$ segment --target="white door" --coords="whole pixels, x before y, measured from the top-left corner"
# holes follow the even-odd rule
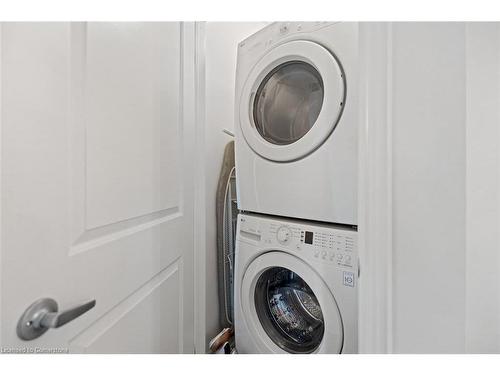
[[[193,352],[193,150],[194,24],[171,23],[3,23],[0,30],[1,94],[1,276],[0,345],[3,351],[42,351],[49,348],[64,352],[103,352],[162,353]],[[53,328],[31,341],[20,340],[16,330],[19,319],[27,307],[40,298],[53,298],[61,311],[95,300],[95,307],[59,328]]]

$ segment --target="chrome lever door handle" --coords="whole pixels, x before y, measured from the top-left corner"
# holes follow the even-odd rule
[[[58,312],[58,306],[55,300],[48,298],[43,298],[35,302],[26,309],[19,321],[17,327],[17,331],[18,337],[24,340],[32,340],[42,335],[50,328],[57,328],[62,326],[78,317],[93,308],[96,304],[95,299],[86,303],[64,311],[62,312]]]
[[[97,301],[94,300],[70,309],[64,311],[60,313],[56,312],[47,313],[42,316],[39,322],[39,327],[56,328],[62,326],[78,317],[94,307]]]

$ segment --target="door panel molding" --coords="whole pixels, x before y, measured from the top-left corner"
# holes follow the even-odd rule
[[[70,340],[69,345],[70,352],[77,353],[85,353],[108,333],[115,328],[115,332],[119,325],[123,323],[123,319],[146,303],[152,294],[159,291],[167,283],[174,283],[174,291],[177,292],[178,318],[180,323],[177,327],[177,333],[178,341],[177,346],[178,352],[182,352],[182,318],[183,314],[182,301],[182,296],[179,292],[179,286],[182,285],[182,258],[178,258],[170,265],[161,271],[116,305],[102,315],[88,327],[83,331]],[[157,309],[161,311],[153,311],[161,315],[157,318],[161,319],[167,316],[172,316],[169,312]],[[168,301],[167,306],[172,306],[174,301]]]
[[[88,159],[89,155],[88,136],[88,116],[86,112],[87,99],[86,87],[89,76],[88,39],[89,27],[88,23],[71,23],[70,28],[70,87],[69,91],[70,101],[69,118],[71,130],[69,147],[71,162],[71,197],[72,238],[69,248],[69,255],[74,255],[86,251],[104,244],[183,216],[183,178],[174,178],[177,188],[177,203],[138,215],[123,217],[112,222],[95,225],[91,225],[88,218],[89,212],[89,170]],[[178,98],[179,106],[177,120],[177,132],[179,145],[183,143],[182,99],[183,95],[182,70],[184,59],[183,53],[179,53],[179,67]],[[182,52],[183,39],[182,26],[179,24],[179,52]],[[180,147],[177,149],[177,159],[181,161]],[[163,122],[160,126],[167,127],[168,123]]]
[[[115,241],[134,234],[141,231],[147,230],[164,223],[180,218],[183,215],[176,206],[175,208],[164,210],[139,217],[85,231],[70,247],[69,254],[71,256],[96,248],[110,242]]]

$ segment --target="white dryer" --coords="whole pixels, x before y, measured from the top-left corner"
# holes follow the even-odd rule
[[[357,287],[358,280],[357,233],[352,229],[287,219],[276,219],[268,216],[239,214],[238,221],[235,266],[235,309],[234,314],[236,348],[239,353],[357,353],[357,320],[358,316]]]
[[[235,107],[236,163],[239,210],[336,223],[357,224],[357,147],[358,107],[357,103],[358,27],[357,23],[273,23],[239,44],[237,66]]]

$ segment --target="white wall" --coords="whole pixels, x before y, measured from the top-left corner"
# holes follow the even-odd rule
[[[218,305],[217,278],[215,197],[222,159],[225,146],[232,138],[221,131],[225,128],[230,130],[234,130],[234,100],[237,47],[238,43],[267,24],[263,22],[240,23],[218,22],[208,22],[205,26],[205,75],[206,79],[205,84],[206,99],[205,106],[205,158],[206,238],[206,327],[207,341],[219,332]]]

